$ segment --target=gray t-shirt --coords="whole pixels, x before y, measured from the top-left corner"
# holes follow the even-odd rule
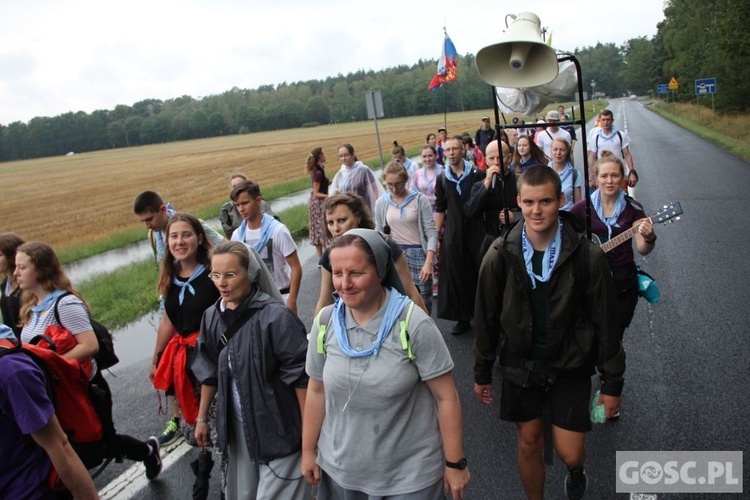
[[[414,307],[408,328],[412,350],[416,358],[412,363],[401,345],[397,321],[376,358],[349,358],[340,350],[331,320],[326,329],[326,356],[317,352],[318,324],[314,322],[309,343],[306,368],[310,377],[323,382],[325,389],[325,414],[318,443],[318,463],[342,488],[359,490],[374,496],[398,495],[418,491],[439,481],[444,475],[444,457],[435,400],[425,382],[451,371],[454,365],[440,332],[430,318],[419,307]],[[345,322],[350,345],[355,349],[368,349],[376,337],[385,309],[385,305],[366,325],[358,325],[347,308]]]

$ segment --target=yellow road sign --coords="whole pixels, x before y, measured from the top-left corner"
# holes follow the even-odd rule
[[[671,77],[669,84],[669,89],[672,90],[677,90],[679,87],[679,85],[675,77],[673,77],[675,76]]]

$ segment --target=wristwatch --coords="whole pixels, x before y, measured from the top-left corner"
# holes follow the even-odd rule
[[[462,470],[466,469],[467,465],[467,460],[466,458],[462,458],[457,462],[451,462],[446,460],[446,467],[456,469]]]

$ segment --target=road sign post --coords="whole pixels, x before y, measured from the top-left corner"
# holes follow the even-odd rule
[[[674,95],[674,91],[680,88],[678,82],[674,76],[672,76],[668,85],[669,88],[672,92],[672,111],[674,115],[674,101],[675,103]]]
[[[366,106],[368,119],[374,119],[380,160],[380,168],[383,169],[383,157],[377,121],[377,118],[383,118],[384,116],[381,91],[377,90],[378,91],[371,91],[365,92],[366,102]]]
[[[698,122],[700,125],[700,113],[699,96],[701,95],[710,94],[712,101],[712,120],[715,124],[715,118],[714,95],[717,90],[716,78],[705,78],[703,79],[695,79],[695,85],[696,103],[698,114]]]

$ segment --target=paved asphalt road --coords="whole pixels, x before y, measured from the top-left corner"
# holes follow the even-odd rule
[[[628,130],[640,182],[635,195],[650,212],[666,202],[679,200],[686,214],[679,223],[657,229],[659,238],[655,251],[638,262],[658,280],[663,297],[657,306],[641,301],[625,340],[628,366],[620,421],[597,426],[587,439],[588,451],[589,498],[628,498],[615,493],[615,451],[622,450],[749,450],[750,421],[747,417],[748,380],[750,297],[745,281],[750,276],[747,249],[750,245],[743,209],[748,206],[749,164],[669,123],[634,101],[612,101],[616,127]],[[516,467],[516,442],[514,426],[498,421],[498,397],[490,408],[477,404],[472,391],[472,333],[455,338],[449,334],[451,323],[436,320],[455,359],[457,386],[462,400],[465,446],[472,476],[468,491],[472,499],[513,499],[524,498]],[[147,436],[162,430],[166,417],[157,414],[158,400],[146,380],[147,359],[138,364],[118,368],[110,380],[114,391],[118,429],[136,436]],[[197,453],[193,449],[143,490],[120,497],[177,499],[190,498],[192,475],[187,464]],[[303,287],[299,307],[304,323],[309,326],[320,280],[313,259],[304,263]],[[563,498],[564,467],[558,459],[547,471],[547,498]],[[110,467],[96,482],[100,489],[127,468],[127,464]],[[212,497],[218,498],[218,482],[214,473]],[[148,357],[152,346],[143,346],[144,358]],[[742,473],[747,486],[749,468]]]

